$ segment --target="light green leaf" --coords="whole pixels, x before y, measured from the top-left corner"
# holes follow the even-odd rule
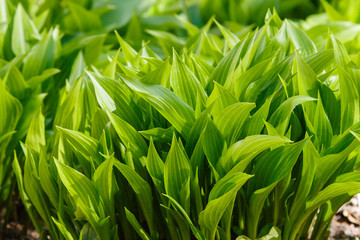
[[[52,222],[53,220],[54,222],[55,223],[57,227],[60,231],[66,240],[74,240],[74,239],[69,231],[68,232],[64,224],[60,223],[59,221],[54,218],[52,218]]]
[[[214,171],[216,177],[216,179],[218,174],[215,170],[215,168],[222,155],[222,154],[226,147],[225,139],[221,133],[215,125],[209,118],[207,124],[200,137],[200,138],[204,139],[203,144],[203,149],[206,156],[213,171]]]
[[[190,178],[191,170],[188,158],[185,154],[181,142],[176,141],[176,136],[174,135],[170,150],[165,162],[164,171],[164,177],[165,189],[167,194],[175,199],[185,210],[188,215],[190,212]]]
[[[30,47],[31,47],[29,43],[33,40],[38,40],[40,39],[40,35],[37,29],[29,15],[26,12],[21,4],[19,4],[16,9],[13,25],[13,29],[11,39],[12,37],[12,42],[11,47],[15,55],[22,55],[29,51]]]
[[[359,97],[359,93],[356,88],[353,81],[348,73],[342,66],[338,65],[339,78],[340,84],[340,92],[341,114],[341,119],[340,132],[342,133],[345,131],[356,122],[359,121],[360,115]]]
[[[146,143],[141,134],[136,131],[130,124],[111,112],[107,111],[108,116],[117,133],[119,137],[123,143],[128,149],[128,150],[132,152],[137,161],[141,160],[141,157],[146,156],[147,150],[148,148]],[[141,163],[144,168],[145,164],[146,163],[142,162]]]
[[[0,137],[1,137],[14,130],[15,130],[17,123],[19,120],[23,110],[22,103],[21,105],[20,101],[13,97],[5,88],[5,86],[1,80],[0,83],[0,110],[2,117],[1,115],[0,122]],[[9,135],[6,140],[6,142],[4,138],[0,143],[0,149],[5,149],[3,150],[2,150],[0,155],[0,159],[2,159],[4,154],[5,154],[5,150],[8,143],[11,135]]]
[[[217,26],[221,32],[230,48],[233,48],[240,40],[236,35],[229,30],[223,26],[217,21],[214,18],[214,21]]]
[[[45,132],[45,119],[40,108],[36,114],[35,115],[30,125],[25,143],[26,145],[38,153],[39,153],[42,148],[46,147]]]
[[[113,168],[114,160],[113,156],[110,156],[97,168],[93,176],[92,180],[104,203],[104,206],[108,215],[110,216],[110,220],[114,223],[116,222],[115,215],[114,197],[113,174]]]
[[[146,85],[136,80],[132,81],[126,80],[124,79],[125,83],[132,89],[140,96],[149,103],[167,119],[175,128],[178,131],[184,136],[187,137],[190,131],[191,127],[195,120],[195,114],[191,107],[185,103],[171,91],[161,86],[157,85]]]
[[[88,31],[101,28],[102,26],[101,20],[99,16],[77,4],[72,1],[68,1],[67,4],[71,13],[71,15],[73,19],[68,19],[70,20],[74,20],[68,23],[70,24],[74,24],[77,28],[78,30],[83,31]]]
[[[103,110],[113,112],[129,123],[137,129],[141,129],[141,114],[133,99],[133,94],[124,84],[119,81],[116,81],[110,78],[102,76],[99,74],[86,71],[87,74],[94,85],[96,97],[99,104]]]
[[[60,33],[58,28],[54,28],[49,30],[46,34],[30,51],[26,57],[24,61],[24,65],[22,70],[25,80],[29,79],[32,77],[42,74],[45,69],[52,67],[54,63],[58,53],[60,46]]]
[[[218,181],[213,188],[210,193],[208,203],[205,209],[200,213],[199,218],[199,223],[202,231],[207,239],[214,240],[217,228],[222,216],[232,200],[236,198],[236,195],[239,190],[248,179],[253,176],[246,174],[238,172],[226,175],[226,176]]]
[[[205,91],[202,86],[200,82],[187,66],[181,60],[175,51],[173,51],[173,61],[171,69],[170,82],[172,88],[175,94],[178,96],[186,103],[195,110],[196,104],[205,105],[207,97]]]
[[[165,167],[164,163],[159,156],[155,148],[155,147],[151,137],[150,139],[150,143],[147,158],[146,167],[154,183],[158,190],[159,191],[163,193],[165,192],[164,181],[164,167]]]
[[[317,141],[315,141],[316,145],[319,149],[324,148],[328,148],[331,144],[331,142],[333,135],[332,127],[327,115],[324,109],[322,104],[322,100],[319,93],[319,95],[315,112],[314,119],[314,128],[316,132],[316,135]]]
[[[246,121],[244,125],[242,133],[246,134],[247,136],[259,134],[261,133],[264,126],[264,122],[268,117],[269,112],[271,103],[273,98],[276,95],[274,94],[269,97],[268,97],[263,105],[248,119]]]
[[[299,50],[299,52],[304,54],[306,56],[314,53],[317,52],[316,46],[315,45],[312,41],[306,34],[304,31],[303,31],[292,22],[288,20],[285,20],[284,23],[286,27],[288,35],[295,47],[295,49]]]
[[[298,105],[308,101],[312,101],[316,100],[316,99],[306,96],[298,95],[300,96],[295,96],[288,99],[280,105],[278,109],[273,113],[269,121],[269,123],[273,125],[278,131],[281,135],[285,135],[291,115],[292,110]]]
[[[77,205],[81,210],[84,215],[94,228],[96,227],[101,219],[105,217],[104,208],[103,203],[97,190],[94,184],[85,176],[79,172],[72,168],[62,163],[55,159],[55,163],[61,180],[70,194],[72,198],[76,201]]]
[[[233,95],[233,94],[217,82],[214,82],[214,88],[211,94],[207,100],[206,105],[209,108],[211,105],[212,115],[216,115],[225,108],[233,104],[238,103],[238,101]]]
[[[220,84],[220,85],[224,85],[229,75],[231,75],[235,69],[236,65],[238,62],[243,48],[246,41],[246,39],[244,39],[244,40],[236,44],[222,59],[216,67],[212,73],[210,77],[210,81],[214,81]]]
[[[31,78],[27,80],[28,85],[29,85],[33,88],[34,88],[46,80],[60,72],[60,70],[56,68],[50,68],[45,70],[41,73],[42,74],[37,76],[31,77]]]
[[[175,131],[174,127],[170,127],[166,129],[160,128],[153,128],[148,130],[140,131],[139,132],[142,136],[148,140],[151,138],[156,142],[167,143],[171,142],[173,134]]]
[[[30,86],[29,87],[29,83],[25,81],[23,76],[20,71],[15,65],[11,65],[8,70],[4,78],[3,82],[7,85],[8,89],[9,92],[15,97],[19,99],[24,99],[28,95]]]
[[[69,142],[74,152],[76,152],[80,154],[86,159],[91,162],[92,160],[96,160],[97,152],[97,147],[98,141],[93,138],[89,136],[87,136],[83,133],[59,127],[57,127],[57,128],[68,142]]]
[[[245,170],[249,163],[260,153],[268,148],[272,147],[273,148],[278,147],[291,142],[291,141],[285,138],[281,137],[266,135],[252,135],[254,136],[249,136],[243,140],[237,142],[231,146],[229,148],[224,154],[220,162],[223,169],[227,172],[229,171],[236,165],[233,171],[237,171],[241,172]]]
[[[255,107],[255,103],[237,103],[229,106],[224,109],[214,116],[214,123],[217,127],[226,140],[229,146],[230,145],[238,140],[239,140],[240,134],[243,126],[245,122],[250,116],[250,111]]]
[[[255,176],[251,181],[249,187],[250,191],[254,191],[251,195],[249,203],[249,209],[250,207],[249,216],[248,233],[251,238],[256,238],[261,214],[266,199],[269,194],[277,184],[281,180],[290,173],[296,162],[300,154],[308,139],[300,141],[300,142],[280,147],[263,155],[258,161],[253,172]]]

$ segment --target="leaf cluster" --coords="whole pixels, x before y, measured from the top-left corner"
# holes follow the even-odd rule
[[[315,24],[309,19],[299,23],[281,19],[275,11],[266,12],[264,25],[255,29],[250,27],[235,31],[211,18],[202,28],[195,24],[190,15],[166,17],[166,24],[156,15],[170,10],[181,11],[181,5],[159,2],[144,6],[135,1],[123,1],[120,8],[101,1],[58,2],[47,1],[38,6],[19,4],[15,7],[11,1],[0,0],[2,24],[0,30],[0,112],[0,195],[7,199],[14,185],[10,174],[15,174],[20,197],[31,220],[42,238],[61,239],[197,239],[201,240],[230,239],[326,239],[332,217],[340,206],[360,191],[359,159],[360,123],[359,98],[360,82],[359,28],[356,23],[336,22]],[[119,13],[127,7],[138,10],[141,17],[128,15]],[[143,42],[133,41],[140,36]]]

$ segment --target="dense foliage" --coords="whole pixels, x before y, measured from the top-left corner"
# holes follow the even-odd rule
[[[360,12],[346,7],[346,3],[358,4],[356,0],[321,2],[326,13],[312,15],[303,21],[282,20],[275,10],[266,10],[274,5],[282,15],[290,14],[302,4],[287,5],[292,1],[268,1],[270,5],[257,5],[252,1],[204,1],[197,3],[182,1],[44,1],[38,4],[25,1],[0,0],[0,204],[10,208],[16,187],[29,217],[42,238],[61,239],[248,239],[325,239],[332,217],[339,207],[360,191],[360,108],[359,104],[360,84]],[[310,13],[317,12],[318,1],[305,1],[314,8]],[[249,23],[259,24],[257,28]]]

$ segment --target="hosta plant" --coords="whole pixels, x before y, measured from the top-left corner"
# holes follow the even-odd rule
[[[55,67],[54,64],[57,58],[60,41],[59,28],[46,29],[39,25],[34,24],[35,19],[31,19],[20,3],[15,9],[5,1],[0,1],[1,14],[0,15],[1,22],[0,35],[0,110],[1,114],[0,121],[0,210],[4,207],[11,210],[11,203],[16,200],[11,198],[12,193],[15,189],[15,183],[12,168],[13,154],[14,150],[20,151],[19,140],[23,139],[27,132],[31,121],[34,115],[45,100],[48,91],[52,88],[53,82],[53,77],[61,71]]]
[[[179,18],[170,15],[181,11],[181,6],[172,7],[172,11],[165,11],[164,3],[168,7],[173,6],[174,2],[162,1],[147,2],[142,0],[133,1],[34,1],[0,0],[0,145],[0,211],[6,210],[6,216],[0,227],[0,239],[7,221],[14,214],[12,204],[17,201],[16,183],[12,166],[15,150],[19,158],[19,164],[23,169],[24,157],[19,142],[24,140],[29,128],[30,123],[38,109],[42,106],[46,129],[53,127],[57,106],[63,100],[61,91],[72,88],[75,81],[82,73],[84,68],[91,65],[100,66],[106,61],[107,55],[113,52],[113,46],[119,45],[114,33],[114,29],[125,35],[126,39],[142,38],[146,29],[155,34],[160,25],[165,32],[170,26],[177,31],[183,27]],[[167,22],[171,20],[173,24],[164,24],[158,21],[159,15]],[[144,37],[144,42],[136,42],[139,47],[147,41]],[[152,35],[147,35],[148,39],[153,39]]]
[[[137,50],[117,34],[120,50],[110,55],[107,61],[89,67],[60,92],[52,129],[47,130],[43,110],[39,109],[32,121],[25,141],[21,143],[25,159],[23,169],[15,154],[13,166],[22,200],[36,227],[44,239],[48,235],[53,239],[236,239],[326,239],[332,217],[339,207],[360,191],[359,154],[360,137],[359,108],[360,66],[356,55],[349,55],[347,50],[354,51],[355,45],[344,45],[330,30],[323,41],[309,37],[297,24],[289,20],[281,20],[275,12],[268,12],[263,26],[252,31],[235,34],[212,19],[201,29],[182,19],[188,35],[186,39],[149,31],[156,39]],[[70,75],[78,69],[73,68]]]

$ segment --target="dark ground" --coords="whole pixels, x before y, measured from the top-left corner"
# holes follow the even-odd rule
[[[359,195],[354,196],[352,200],[343,206],[339,211],[334,217],[330,231],[332,240],[351,240],[360,240],[360,193]]]

